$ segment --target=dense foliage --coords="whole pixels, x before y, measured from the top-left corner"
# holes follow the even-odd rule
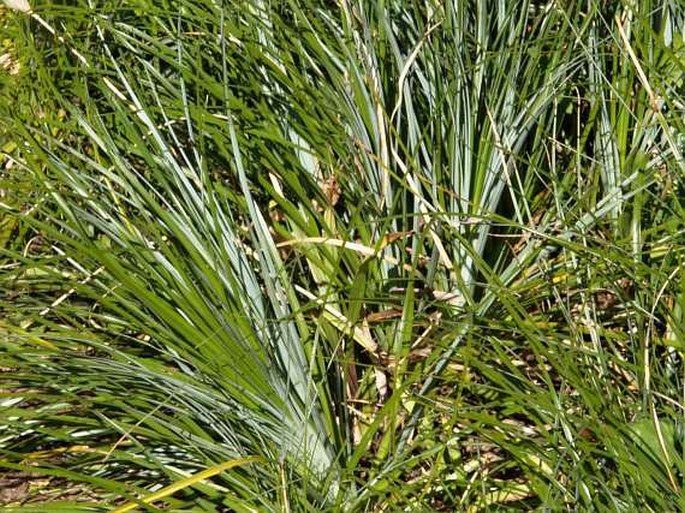
[[[6,501],[5,511],[394,511],[568,510],[673,511],[683,508],[684,308],[685,8],[672,0],[546,2],[305,0],[265,1],[152,0],[88,2],[84,0],[32,6],[36,12],[4,12],[5,50],[16,72],[0,74],[1,217],[0,330],[0,468],[24,489]]]

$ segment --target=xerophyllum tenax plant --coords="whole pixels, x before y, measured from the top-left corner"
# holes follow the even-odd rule
[[[111,308],[116,332],[127,338],[134,330],[150,337],[160,359],[174,362],[185,377],[162,377],[148,367],[158,365],[153,358],[132,359],[97,337],[88,343],[113,359],[101,361],[96,367],[107,369],[112,382],[99,384],[102,395],[137,375],[160,396],[141,399],[141,422],[153,421],[155,412],[185,405],[186,415],[211,427],[204,437],[215,441],[220,459],[267,452],[271,462],[308,480],[302,489],[317,488],[332,500],[337,486],[337,477],[323,487],[316,482],[335,475],[336,449],[331,448],[305,355],[292,308],[301,309],[282,273],[282,264],[261,213],[251,203],[250,184],[240,164],[241,155],[232,129],[222,117],[238,168],[239,189],[248,211],[236,212],[228,205],[226,192],[202,177],[207,167],[201,161],[191,162],[183,151],[178,158],[172,145],[180,143],[175,133],[156,124],[150,111],[159,107],[165,117],[164,104],[146,104],[136,89],[143,83],[112,59],[111,64],[118,82],[95,77],[95,89],[100,87],[119,116],[118,132],[104,126],[98,112],[82,112],[65,100],[70,116],[98,150],[100,158],[115,164],[108,168],[84,154],[76,155],[79,167],[53,152],[46,174],[37,176],[48,195],[56,200],[37,216],[34,227],[54,237],[54,243],[75,252],[69,259],[76,273],[86,273],[79,292]],[[150,173],[142,172],[137,161],[119,149],[113,139],[122,137],[139,149]],[[82,199],[68,206],[70,193],[51,188],[55,179]],[[78,324],[79,308],[68,307],[63,314]],[[172,425],[171,431],[184,438],[185,430]],[[202,390],[211,384],[216,387],[212,393]],[[60,304],[55,304],[44,313],[52,313]],[[84,231],[83,219],[91,227]],[[147,131],[149,140],[139,138]]]
[[[69,503],[73,510],[147,507],[151,509],[265,511],[453,510],[659,504],[667,511],[679,500],[678,409],[680,388],[677,310],[679,201],[673,191],[679,158],[673,134],[683,121],[669,112],[652,124],[635,71],[624,67],[622,30],[646,67],[652,33],[620,4],[457,3],[393,2],[182,2],[107,3],[95,14],[84,2],[54,12],[34,6],[65,37],[28,37],[20,21],[14,32],[22,42],[25,97],[0,111],[20,140],[1,188],[12,192],[2,199],[0,298],[0,369],[9,397],[3,404],[2,465],[72,480],[97,497]],[[675,78],[678,60],[672,61],[648,75]],[[657,5],[638,4],[635,12],[660,12]]]

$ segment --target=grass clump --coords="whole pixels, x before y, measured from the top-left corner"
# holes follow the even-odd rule
[[[123,511],[287,511],[674,510],[682,507],[682,292],[683,10],[673,3],[661,3],[417,2],[149,2],[33,6],[32,16],[12,14],[8,25],[20,70],[0,93],[4,151],[0,366],[3,380],[1,466],[33,483],[7,510]]]

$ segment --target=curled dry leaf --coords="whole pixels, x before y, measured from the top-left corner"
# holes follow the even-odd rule
[[[14,61],[9,53],[5,53],[0,55],[0,69],[5,71],[9,73],[10,75],[14,75],[18,74],[20,69],[18,61]]]
[[[321,185],[324,194],[327,200],[329,205],[333,207],[336,206],[339,201],[341,193],[340,186],[335,176],[330,176],[329,178],[325,179]]]

